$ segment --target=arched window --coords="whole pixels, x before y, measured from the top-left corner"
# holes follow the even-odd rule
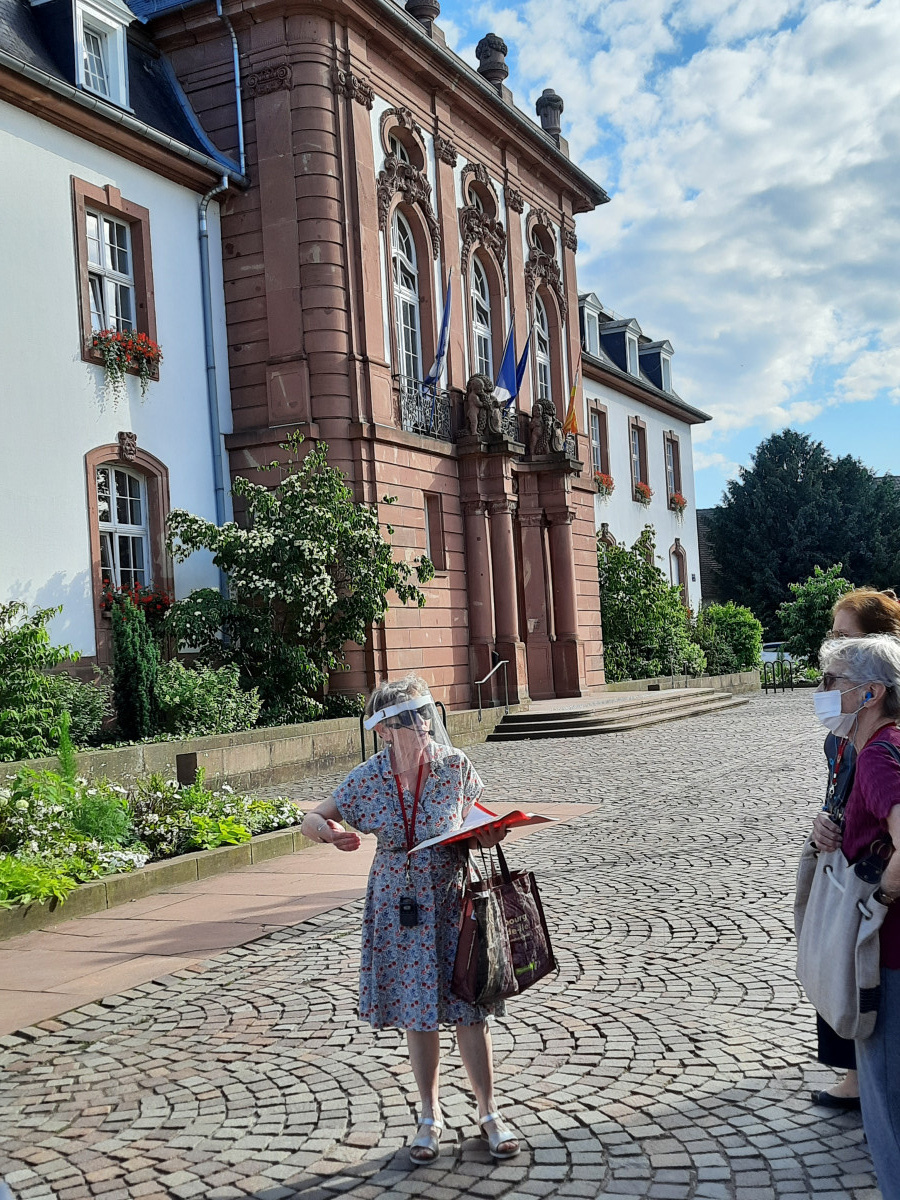
[[[100,544],[100,562],[102,578],[116,588],[148,587],[151,583],[150,526],[145,479],[136,473],[113,464],[104,464],[96,468],[97,507]]]
[[[550,329],[546,307],[538,295],[535,299],[535,318],[534,325],[536,377],[537,399],[551,399],[551,384]]]
[[[472,265],[471,284],[472,322],[475,373],[493,378],[490,290],[486,273],[478,258],[474,256]]]
[[[391,247],[396,335],[400,374],[410,380],[421,380],[421,326],[419,285],[415,243],[409,224],[400,212],[396,212],[393,219],[391,234]]]
[[[394,155],[399,161],[407,164],[411,163],[410,155],[406,147],[403,143],[397,136],[392,134],[389,137],[388,141],[390,153]]]
[[[669,553],[670,563],[670,576],[672,584],[680,588],[682,604],[687,608],[689,604],[686,554],[680,542],[680,538],[676,538],[674,544]]]

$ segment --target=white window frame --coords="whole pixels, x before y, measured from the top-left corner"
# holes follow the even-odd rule
[[[641,482],[647,484],[647,480],[643,478],[642,459],[642,443],[645,437],[645,433],[640,426],[634,424],[630,425],[630,449],[634,484]]]
[[[127,47],[127,25],[135,18],[125,5],[113,0],[78,0],[76,26],[76,57],[79,83],[87,91],[130,111],[128,92]],[[97,88],[90,81],[85,68],[85,30],[94,34],[100,41],[106,75],[107,91]]]
[[[534,326],[535,364],[535,390],[537,399],[551,399],[551,346],[548,313],[544,304],[540,297],[536,295],[534,308],[535,314]]]
[[[627,333],[626,338],[626,360],[628,373],[638,377],[640,373],[638,341],[634,336]]]
[[[589,354],[596,355],[599,353],[599,321],[596,314],[587,312],[585,315],[585,348]]]
[[[397,349],[399,374],[409,380],[421,382],[422,374],[421,318],[421,302],[419,292],[419,275],[416,257],[415,241],[409,224],[400,212],[396,210],[391,225],[391,261],[394,301],[395,330]],[[401,242],[401,231],[405,231],[409,248],[409,253]],[[405,271],[413,278],[411,286],[402,278]]]
[[[662,390],[668,392],[672,392],[671,361],[667,355],[661,355],[661,374]]]
[[[668,489],[668,493],[670,497],[678,491],[677,482],[677,475],[675,458],[676,454],[676,444],[668,435],[665,439],[665,454],[666,476]]]
[[[596,409],[590,408],[590,428],[592,463],[594,473],[603,472],[602,449],[602,436],[601,413]]]
[[[389,151],[396,157],[398,161],[411,166],[411,161],[409,153],[406,147],[403,143],[395,134],[391,134],[388,139]]]
[[[104,329],[112,329],[118,332],[136,328],[136,299],[132,237],[130,224],[97,209],[85,208],[87,248],[88,287],[91,310],[91,324],[94,332]],[[121,271],[122,262],[114,260],[118,252],[125,253],[127,271]],[[122,234],[123,245],[116,239],[115,247],[109,233]],[[127,295],[130,315],[126,311],[121,299]],[[97,221],[97,238],[92,235],[92,221]]]
[[[486,271],[477,256],[473,256],[470,283],[471,317],[472,321],[474,373],[481,374],[493,380],[492,321],[490,290]]]
[[[152,587],[152,562],[150,552],[150,533],[148,491],[145,477],[114,462],[100,464],[96,469],[96,479],[99,535],[101,551],[101,574],[115,588],[132,587],[137,581],[142,589]],[[102,490],[100,484],[101,471],[109,474],[109,521],[101,519]],[[137,485],[136,493],[119,497],[120,482],[117,476],[123,476]],[[134,546],[140,544],[144,564],[140,567],[134,567]],[[123,543],[130,546],[131,565],[122,567]],[[121,520],[118,501],[121,497],[128,505],[128,520]],[[138,503],[140,520],[136,523],[131,520],[133,503]]]

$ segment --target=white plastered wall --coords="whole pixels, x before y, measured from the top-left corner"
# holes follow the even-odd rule
[[[608,500],[595,495],[595,518],[597,530],[605,521],[617,542],[632,546],[647,523],[653,525],[656,532],[656,564],[672,582],[669,552],[677,536],[687,557],[687,582],[690,607],[695,613],[700,608],[699,554],[690,424],[667,415],[648,405],[624,396],[611,387],[584,378],[585,407],[590,411],[592,398],[606,407],[609,439],[609,466],[616,488]],[[629,421],[636,416],[646,423],[647,453],[649,482],[654,494],[649,506],[645,507],[632,499]],[[664,433],[674,432],[679,440],[682,492],[688,502],[683,522],[668,507],[664,451]],[[582,442],[587,468],[590,464],[590,424]]]
[[[69,643],[86,655],[95,653],[95,641],[84,455],[94,447],[117,442],[118,431],[134,431],[140,447],[168,466],[171,505],[216,520],[206,383],[197,224],[198,194],[0,101],[0,364],[0,600],[18,599],[44,607],[64,605],[51,630],[54,640]],[[102,369],[82,360],[71,176],[98,186],[114,185],[125,199],[149,209],[157,334],[164,357],[158,383],[152,382],[142,403],[138,379],[127,377],[127,396],[114,407],[105,400]],[[218,208],[210,205],[210,250],[220,415],[223,432],[231,430]],[[197,587],[218,586],[217,572],[205,553],[175,567],[176,594],[182,597]]]

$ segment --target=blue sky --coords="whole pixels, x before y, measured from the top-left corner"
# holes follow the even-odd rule
[[[574,159],[608,190],[613,202],[578,220],[580,284],[622,315],[633,315],[652,338],[669,337],[675,348],[672,382],[686,401],[712,414],[715,421],[694,431],[698,505],[717,504],[726,481],[766,435],[789,424],[824,442],[834,454],[852,453],[880,472],[900,474],[900,77],[896,62],[900,17],[898,0],[810,0],[513,0],[505,4],[443,0],[440,22],[453,49],[475,65],[474,44],[490,30],[509,44],[510,85],[520,108],[534,116],[534,100],[544,87],[553,86],[564,98],[563,129]]]

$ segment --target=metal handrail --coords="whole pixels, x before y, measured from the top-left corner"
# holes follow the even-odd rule
[[[478,721],[482,723],[482,701],[481,686],[485,683],[502,667],[504,675],[505,697],[505,714],[509,714],[508,671],[507,670],[508,660],[500,660],[482,680],[474,682],[478,692]]]

